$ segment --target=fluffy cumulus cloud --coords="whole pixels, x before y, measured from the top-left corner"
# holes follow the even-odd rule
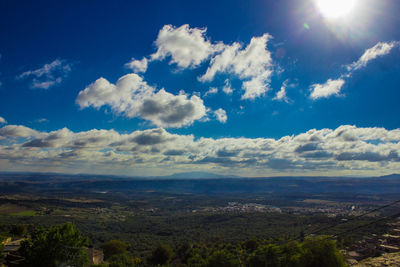
[[[392,41],[393,42],[384,43],[386,42],[381,42],[377,43],[374,47],[367,49],[359,59],[346,67],[348,71],[354,71],[364,67],[368,64],[368,62],[382,56],[389,54],[394,47],[398,47],[400,43],[400,42]]]
[[[7,122],[4,118],[0,116],[0,124],[6,124]]]
[[[104,106],[110,107],[113,112],[130,118],[139,117],[150,121],[155,125],[162,127],[180,127],[192,124],[193,122],[202,118],[206,115],[206,109],[202,99],[195,95],[189,97],[183,94],[175,95],[167,92],[163,89],[158,91],[153,87],[148,85],[141,77],[136,74],[127,74],[119,79],[115,85],[103,78],[100,78],[79,93],[76,102],[81,108],[93,107],[98,109]]]
[[[228,73],[233,74],[245,81],[243,82],[242,87],[245,91],[241,99],[253,99],[263,95],[269,88],[269,84],[273,71],[273,63],[270,52],[267,48],[267,42],[272,37],[268,34],[264,34],[263,36],[257,37],[253,37],[246,48],[242,48],[242,45],[236,42],[231,45],[224,45],[223,51],[212,58],[210,65],[204,75],[198,79],[203,82],[212,81],[217,73]]]
[[[64,60],[57,59],[52,62],[44,65],[41,68],[33,70],[28,70],[17,76],[17,79],[21,80],[24,79],[29,79],[31,82],[31,87],[33,88],[48,89],[53,86],[61,83],[66,76],[68,75],[71,70],[71,64]]]
[[[314,100],[321,98],[327,98],[333,95],[339,95],[342,88],[345,83],[345,79],[339,79],[335,80],[329,79],[326,83],[322,84],[314,84],[310,87],[311,91],[310,98]]]
[[[193,68],[198,66],[216,52],[222,50],[222,44],[213,44],[205,37],[206,28],[202,29],[198,28],[191,28],[186,24],[179,27],[175,27],[171,25],[166,25],[161,29],[155,42],[157,49],[155,53],[150,56],[151,60],[163,60],[167,57],[171,57],[170,64],[175,64],[181,68]]]
[[[132,58],[131,61],[125,64],[125,67],[130,69],[134,71],[136,73],[142,73],[146,72],[146,71],[148,67],[148,62],[147,58],[143,57],[142,60],[139,60]]]
[[[215,109],[214,114],[215,116],[218,121],[222,123],[226,123],[226,122],[228,118],[225,110],[224,110],[220,108],[216,110]]]
[[[242,99],[254,99],[264,95],[269,89],[270,80],[273,73],[273,62],[270,51],[267,48],[267,43],[273,37],[267,33],[258,37],[253,37],[248,45],[244,47],[238,42],[228,45],[221,42],[216,42],[212,43],[206,36],[207,28],[191,28],[186,24],[179,27],[169,25],[165,25],[159,32],[155,44],[157,49],[155,53],[151,54],[148,59],[144,57],[142,60],[133,59],[124,65],[137,73],[144,72],[147,70],[148,62],[170,58],[169,64],[175,64],[179,69],[191,68],[195,68],[210,59],[209,65],[205,74],[199,77],[199,81],[204,82],[211,82],[218,73],[223,73],[233,75],[243,81],[242,86],[243,91]],[[232,94],[232,89],[228,79],[221,90],[227,94]]]
[[[195,169],[229,171],[250,176],[278,174],[316,174],[341,173],[351,174],[356,172],[370,175],[385,174],[397,171],[400,167],[400,129],[388,130],[381,128],[361,128],[345,125],[335,129],[310,130],[301,134],[274,139],[270,138],[196,138],[192,135],[183,135],[173,134],[161,128],[152,129],[122,134],[112,130],[96,130],[73,132],[66,128],[49,132],[40,132],[21,125],[8,125],[0,128],[0,166],[2,170],[31,170],[35,168],[39,170],[68,171],[74,170],[78,172],[94,170],[105,173],[121,173],[130,174],[135,173],[160,174],[182,170]]]
[[[5,137],[15,138],[24,137],[37,137],[41,136],[41,133],[28,127],[27,127],[20,125],[8,125],[1,128],[0,129],[0,136]]]

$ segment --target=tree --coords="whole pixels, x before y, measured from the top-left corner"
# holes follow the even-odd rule
[[[205,267],[207,266],[207,262],[206,261],[201,255],[197,254],[195,254],[195,255],[188,259],[188,266],[191,267]]]
[[[35,229],[29,238],[21,243],[20,253],[26,258],[25,262],[27,266],[37,267],[54,267],[62,264],[76,266],[82,266],[88,262],[88,257],[84,247],[88,245],[88,238],[81,235],[80,231],[77,230],[74,225],[70,223],[63,224],[65,225],[51,227],[47,230],[43,228]]]
[[[271,244],[270,244],[258,247],[256,251],[249,257],[249,265],[252,266],[256,267],[261,266],[259,267],[269,266],[273,266],[275,267],[282,266],[281,261],[282,263],[282,254],[281,247],[277,245]]]
[[[149,258],[149,262],[155,265],[164,265],[170,262],[173,256],[173,252],[171,248],[167,245],[161,244],[153,251],[151,257]]]
[[[225,249],[221,250],[216,251],[211,255],[207,258],[207,266],[210,267],[232,267],[239,266],[239,263],[236,257]]]
[[[122,254],[126,253],[128,246],[127,244],[119,240],[110,240],[102,246],[104,255],[104,259],[107,260],[114,255]]]
[[[301,245],[303,251],[301,260],[302,266],[307,267],[325,266],[326,267],[339,267],[346,266],[346,264],[343,256],[338,249],[335,242],[326,236],[318,236],[320,237],[307,238]]]
[[[138,258],[131,256],[127,253],[123,253],[125,254],[118,254],[111,256],[108,260],[109,264],[108,267],[131,267],[138,266],[141,262],[140,258]]]
[[[193,251],[192,246],[193,248],[192,244],[188,243],[189,242],[184,242],[184,243],[180,245],[176,252],[176,257],[178,257],[183,263],[187,263],[188,259],[193,256]]]

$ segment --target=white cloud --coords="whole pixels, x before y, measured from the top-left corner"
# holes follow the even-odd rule
[[[143,57],[142,60],[137,60],[133,58],[132,58],[130,62],[126,63],[125,66],[126,67],[132,70],[136,73],[142,73],[146,72],[146,71],[148,67],[148,62],[147,58]]]
[[[105,78],[100,78],[79,93],[76,102],[81,108],[93,107],[98,109],[103,106],[109,106],[114,113],[121,114],[129,118],[138,117],[151,121],[155,125],[163,127],[180,127],[192,124],[194,121],[199,120],[206,115],[206,109],[201,98],[195,95],[189,97],[183,94],[174,95],[162,89],[155,93],[156,89],[148,85],[141,77],[136,74],[127,74],[119,79],[116,84],[111,84]]]
[[[6,124],[7,122],[4,118],[0,116],[0,124]]]
[[[241,99],[254,99],[263,95],[269,90],[269,79],[269,75],[262,75],[255,77],[250,80],[243,82],[242,87],[245,91],[246,92],[242,95]]]
[[[62,81],[68,74],[71,70],[71,65],[64,60],[57,59],[52,62],[48,64],[46,64],[42,67],[38,69],[34,70],[29,70],[17,76],[17,79],[24,79],[31,78],[31,87],[35,88],[48,89],[53,86],[62,82]]]
[[[224,85],[222,89],[223,92],[229,95],[233,93],[229,79],[226,79],[224,83]]]
[[[321,98],[327,98],[333,95],[339,95],[341,90],[341,89],[345,83],[345,79],[339,79],[335,80],[329,79],[326,83],[322,84],[315,84],[311,85],[310,89],[311,91],[310,98],[314,100]]]
[[[264,95],[269,88],[269,83],[273,72],[272,68],[273,64],[270,51],[267,50],[267,41],[272,38],[268,33],[260,37],[253,37],[247,47],[243,49],[241,45],[235,42],[231,45],[225,45],[223,51],[212,58],[210,65],[205,74],[198,79],[203,82],[212,81],[217,73],[230,73],[236,75],[241,79],[246,79],[242,87],[245,91],[245,92],[241,99],[252,99]]]
[[[312,92],[310,98],[314,100],[325,97],[325,98],[334,95],[339,95],[341,88],[345,84],[345,80],[351,77],[353,72],[358,70],[367,66],[370,61],[382,56],[389,54],[393,48],[399,46],[400,42],[396,41],[386,43],[384,42],[379,42],[373,47],[366,50],[360,58],[356,61],[352,63],[345,66],[347,71],[347,73],[342,74],[339,79],[330,79],[324,84],[313,84],[310,88]]]
[[[384,174],[398,171],[400,167],[400,129],[388,130],[381,128],[359,128],[355,126],[344,125],[334,129],[312,129],[304,133],[275,139],[269,138],[196,138],[192,135],[184,135],[172,134],[161,128],[152,129],[122,134],[112,130],[96,130],[73,132],[66,128],[49,132],[40,132],[24,126],[9,125],[0,128],[0,138],[7,141],[0,144],[0,165],[3,170],[31,170],[35,168],[40,171],[57,166],[58,171],[94,172],[121,173],[121,169],[127,174],[137,173],[140,169],[147,175],[175,172],[185,168],[198,168],[231,171],[250,176],[267,173],[294,174],[334,174],[342,171],[352,174],[366,173],[370,174]]]
[[[226,111],[220,108],[216,110],[215,109],[214,114],[219,122],[224,123],[226,123],[227,119],[228,119],[226,113]]]
[[[222,44],[213,44],[205,38],[206,29],[191,28],[186,24],[177,28],[171,25],[166,25],[161,29],[155,42],[157,49],[156,53],[151,55],[151,60],[162,60],[170,56],[171,58],[170,64],[175,64],[181,68],[193,68],[198,66],[216,52],[222,49]]]
[[[35,122],[40,123],[44,123],[49,122],[49,120],[45,118],[39,118],[41,119],[36,119]]]
[[[209,87],[211,88],[207,91],[206,92],[204,95],[204,97],[215,94],[219,93],[218,92],[218,88],[214,87]]]
[[[388,43],[382,42],[377,43],[374,47],[367,49],[359,59],[355,62],[346,66],[347,70],[350,72],[354,71],[366,66],[368,62],[382,56],[389,54],[394,47],[399,46],[399,42],[398,42],[393,41]]]
[[[37,131],[27,127],[20,125],[8,125],[1,128],[0,129],[0,136],[6,137],[10,137],[14,138],[19,137],[37,137],[41,136],[41,133]]]
[[[286,89],[287,89],[289,85],[288,84],[289,80],[288,79],[284,81],[280,89],[276,94],[276,96],[272,99],[278,101],[283,101],[287,103],[289,103],[289,100],[286,93]]]

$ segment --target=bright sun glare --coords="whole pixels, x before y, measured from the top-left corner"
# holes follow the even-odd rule
[[[316,3],[320,11],[325,17],[330,18],[336,18],[341,17],[348,14],[354,7],[356,3],[357,0],[316,0]]]

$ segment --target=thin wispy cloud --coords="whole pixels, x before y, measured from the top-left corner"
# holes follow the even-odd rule
[[[72,65],[65,60],[56,59],[52,62],[44,65],[40,68],[33,70],[29,70],[24,72],[17,76],[17,80],[29,80],[32,88],[47,89],[61,83],[66,76],[70,73]]]
[[[318,83],[311,85],[310,90],[311,91],[310,98],[316,100],[322,98],[327,98],[334,95],[339,96],[342,88],[345,84],[347,79],[351,77],[352,73],[366,67],[369,62],[380,57],[387,55],[391,52],[394,47],[399,47],[400,42],[396,41],[386,43],[384,42],[379,42],[373,47],[365,50],[362,56],[356,61],[352,63],[345,66],[346,72],[341,75],[339,79],[329,79],[325,83],[321,84]]]
[[[205,97],[219,93],[218,92],[218,88],[214,87],[210,87],[210,88],[209,90],[205,92],[204,97]]]
[[[49,122],[49,120],[45,118],[39,118],[41,119],[36,119],[35,122],[38,123],[45,123]]]
[[[233,88],[232,90],[231,84],[229,80],[230,79],[226,79],[224,82],[224,87],[223,85],[222,90],[225,94],[229,95],[233,93]]]
[[[273,100],[287,102],[285,103],[289,103],[289,98],[287,96],[286,91],[289,86],[289,79],[288,79],[284,81],[279,91],[278,91],[273,99]]]
[[[346,66],[346,69],[350,72],[352,72],[360,69],[367,66],[368,62],[377,58],[380,57],[387,55],[392,51],[392,49],[399,46],[400,42],[394,41],[386,43],[385,42],[381,42],[377,43],[374,47],[367,49],[359,59],[355,62]]]

